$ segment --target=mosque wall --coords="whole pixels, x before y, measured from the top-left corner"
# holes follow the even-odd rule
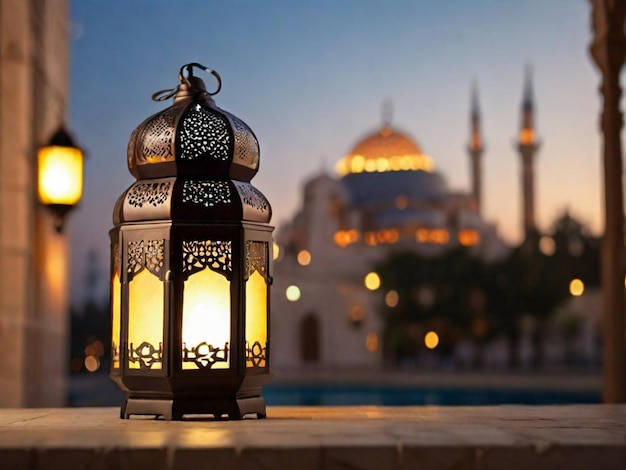
[[[387,123],[382,129],[362,140],[348,156],[340,161],[341,180],[326,174],[314,176],[304,184],[301,209],[287,225],[278,228],[276,239],[281,255],[274,263],[272,297],[272,364],[275,369],[314,368],[328,369],[357,368],[378,369],[382,363],[381,341],[383,322],[378,313],[386,295],[380,289],[368,290],[364,283],[365,276],[374,269],[376,262],[383,260],[393,251],[411,250],[424,255],[435,255],[463,245],[485,257],[493,259],[505,254],[506,250],[493,225],[486,223],[479,214],[472,195],[449,191],[442,175],[434,171],[432,160],[421,153],[421,149],[404,134],[395,132]],[[288,298],[287,289],[298,288],[298,298]]]

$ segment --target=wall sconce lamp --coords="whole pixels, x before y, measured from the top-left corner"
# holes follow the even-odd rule
[[[154,415],[169,420],[192,414],[212,415],[217,418],[241,419],[250,413],[265,418],[266,408],[260,390],[269,380],[269,261],[272,257],[271,207],[264,195],[249,183],[259,168],[259,144],[252,130],[240,119],[216,106],[212,98],[222,86],[218,73],[194,62],[183,66],[179,73],[180,84],[174,89],[155,93],[152,98],[159,102],[173,97],[173,105],[148,118],[132,132],[128,147],[128,168],[137,180],[119,197],[114,210],[114,228],[110,231],[111,249],[112,358],[110,376],[127,395],[119,416]],[[194,68],[209,72],[217,81],[217,91],[209,93],[201,79],[193,75]]]
[[[83,168],[84,154],[82,149],[77,146],[69,133],[62,125],[53,136],[48,144],[38,149],[38,194],[40,203],[50,210],[54,217],[54,226],[58,234],[62,232],[65,219],[69,211],[75,207],[81,199],[83,183]]]

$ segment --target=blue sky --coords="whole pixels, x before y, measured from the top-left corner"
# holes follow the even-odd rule
[[[96,249],[106,271],[111,213],[116,198],[134,181],[126,167],[126,145],[131,131],[145,118],[165,106],[150,100],[152,92],[177,85],[177,70],[186,62],[200,62],[220,72],[223,90],[215,97],[217,104],[245,120],[257,134],[261,147],[261,171],[252,182],[268,196],[274,208],[273,224],[278,225],[296,211],[300,203],[299,187],[305,180],[325,169],[332,173],[335,165],[361,138],[381,125],[381,103],[391,99],[394,109],[393,124],[416,139],[454,190],[469,190],[469,160],[465,149],[469,136],[470,83],[475,80],[479,88],[486,152],[484,156],[484,216],[498,225],[501,234],[510,242],[520,241],[520,159],[513,146],[519,126],[524,67],[532,63],[537,114],[536,127],[542,146],[537,158],[536,196],[539,228],[545,229],[566,207],[598,233],[602,223],[600,144],[598,125],[600,79],[587,53],[591,39],[589,2],[585,0],[291,0],[72,0],[71,80],[69,126],[89,154],[86,164],[84,200],[69,222],[73,246],[72,285],[80,286],[87,251]]]

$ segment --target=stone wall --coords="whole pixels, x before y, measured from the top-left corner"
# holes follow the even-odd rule
[[[69,55],[69,8],[67,0],[0,0],[0,407],[60,406],[65,403],[65,388],[68,311],[68,249],[66,235],[55,233],[50,215],[38,205],[36,191],[36,151],[65,120],[68,91]]]

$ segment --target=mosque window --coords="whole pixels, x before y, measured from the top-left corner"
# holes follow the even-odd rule
[[[344,247],[354,243],[359,240],[359,232],[355,229],[351,229],[349,230],[340,230],[335,233],[333,239],[335,244],[343,248]]]
[[[351,307],[349,311],[348,317],[350,325],[355,328],[359,328],[363,323],[365,318],[365,314],[363,309],[361,305],[356,304]]]
[[[439,229],[420,228],[416,231],[415,236],[416,241],[419,243],[445,244],[449,242],[449,234],[448,230],[439,228]]]
[[[363,239],[366,245],[373,246],[377,245],[377,241],[376,234],[373,232],[365,232],[363,236]]]
[[[379,347],[379,338],[377,333],[375,332],[371,332],[367,335],[365,343],[367,350],[371,353],[375,353],[378,351]]]
[[[463,246],[470,246],[478,244],[480,241],[480,234],[476,230],[470,229],[464,229],[458,232],[458,239],[459,243]]]

